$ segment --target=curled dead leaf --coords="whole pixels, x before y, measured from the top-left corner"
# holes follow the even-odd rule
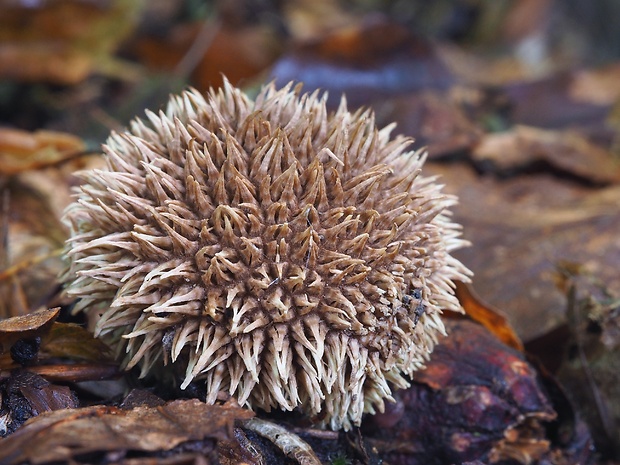
[[[520,351],[523,351],[523,344],[511,326],[508,318],[498,310],[493,308],[482,302],[480,298],[475,293],[471,285],[456,281],[456,294],[467,316],[482,325],[505,344]]]
[[[475,162],[493,166],[493,171],[508,174],[526,170],[537,164],[545,163],[550,165],[553,169],[595,184],[603,184],[616,183],[620,181],[620,164],[610,151],[592,142],[582,135],[573,130],[553,131],[524,126],[517,126],[507,132],[488,134],[480,140],[479,145],[472,151],[472,157]]]
[[[31,339],[43,336],[48,332],[60,312],[59,308],[44,309],[28,314],[0,320],[0,353],[3,353],[10,349],[15,342],[21,339]]]

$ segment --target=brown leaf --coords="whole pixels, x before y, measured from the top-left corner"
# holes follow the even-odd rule
[[[520,441],[527,436],[538,448],[527,447],[527,453],[538,453],[537,458],[549,450],[550,445],[542,425],[556,417],[555,413],[534,368],[526,362],[522,354],[504,345],[480,325],[464,320],[447,320],[448,336],[441,339],[425,369],[416,373],[411,388],[395,393],[398,398],[396,406],[391,406],[391,411],[367,418],[363,429],[382,442],[373,442],[387,462],[398,464],[459,463],[470,460],[486,460],[494,447],[506,440],[521,451]]]
[[[76,396],[65,386],[53,385],[41,377],[25,370],[13,370],[8,378],[2,380],[0,384],[0,437],[11,433],[23,424],[26,420],[43,412],[69,408],[75,408],[78,404]]]
[[[192,81],[197,88],[205,90],[212,86],[220,86],[224,75],[234,84],[246,79],[252,78],[272,64],[279,54],[282,46],[274,31],[262,25],[248,25],[241,27],[211,22],[206,24],[194,23],[178,25],[166,35],[165,39],[147,37],[139,40],[135,45],[136,51],[142,62],[152,69],[173,72],[183,76],[191,73]],[[205,45],[200,49],[193,48],[195,43]]]
[[[68,461],[77,456],[88,453],[117,451],[152,452],[169,450],[189,441],[200,441],[205,439],[224,440],[230,437],[235,420],[251,418],[254,414],[249,411],[232,405],[214,406],[193,399],[173,401],[159,407],[138,407],[131,410],[99,406],[70,410],[62,410],[43,414],[29,421],[11,436],[3,440],[0,452],[0,465],[18,464],[27,461],[42,464],[55,461]]]
[[[620,165],[612,153],[601,146],[593,143],[586,138],[573,130],[557,131],[552,131],[523,126],[517,126],[508,132],[489,134],[482,138],[472,154],[472,158],[478,163],[493,164],[493,172],[506,173],[512,173],[524,170],[537,164],[544,163],[549,164],[550,168],[597,184],[615,183],[620,181]]]
[[[17,340],[24,339],[30,339],[43,336],[49,331],[54,321],[58,316],[60,308],[54,308],[52,309],[45,309],[21,316],[0,320],[0,353],[7,351]]]
[[[617,350],[620,346],[620,293],[613,292],[591,275],[586,272],[563,267],[560,271],[566,280],[568,299],[568,319],[571,337],[565,343],[563,360],[557,375],[575,401],[577,410],[581,413],[591,426],[594,438],[599,450],[608,457],[617,457],[620,452],[620,358]]]
[[[64,84],[74,84],[83,80],[94,70],[105,70],[112,62],[111,53],[133,28],[141,3],[133,0],[115,0],[108,2],[87,2],[76,0],[63,1],[53,0],[29,5],[22,2],[1,2],[0,10],[0,77],[25,81],[43,81]]]
[[[101,340],[94,337],[92,333],[79,325],[66,323],[54,323],[49,332],[43,339],[41,349],[48,357],[59,357],[68,358],[74,360],[80,360],[96,362],[110,362],[113,358],[109,348]]]
[[[474,292],[471,285],[456,281],[456,294],[467,316],[482,325],[505,344],[519,351],[523,351],[523,345],[519,338],[515,333],[505,315],[483,303]]]
[[[25,172],[9,179],[2,194],[3,207],[0,213],[1,230],[6,233],[0,246],[0,261],[2,268],[0,272],[0,316],[7,317],[28,313],[38,307],[51,305],[48,298],[58,289],[58,275],[63,267],[59,256],[66,236],[66,230],[60,222],[60,213],[65,203],[70,198],[67,194],[69,187],[66,177],[58,176],[57,169],[37,173]],[[31,178],[32,173],[40,176]]]
[[[25,369],[29,372],[35,373],[50,381],[67,383],[71,383],[87,381],[94,381],[115,378],[120,376],[119,368],[117,364],[96,362],[98,363],[62,364],[49,364],[30,366]]]
[[[576,101],[586,102],[603,106],[608,105],[612,105],[620,99],[620,87],[618,84],[620,81],[620,63],[616,62],[597,69],[588,69],[575,72],[574,78],[570,84],[568,91],[570,96]]]
[[[461,200],[455,211],[455,219],[463,225],[464,236],[471,241],[472,246],[458,251],[456,255],[474,272],[474,287],[484,301],[506,313],[518,335],[526,341],[541,335],[565,322],[565,299],[555,286],[556,264],[568,260],[581,263],[591,272],[596,272],[611,288],[620,290],[620,278],[617,272],[617,265],[620,261],[620,244],[617,239],[620,223],[618,208],[620,200],[620,187],[611,187],[594,189],[547,174],[540,174],[501,179],[490,176],[479,176],[468,166],[461,164],[446,165],[426,164],[426,174],[440,174],[448,192],[457,194]]]
[[[85,144],[81,139],[70,134],[52,131],[42,131],[30,132],[14,129],[0,128],[0,174],[7,175],[15,175],[24,171],[39,169],[59,164],[85,151]]]
[[[55,386],[36,374],[23,370],[19,370],[14,374],[9,382],[11,390],[19,390],[30,405],[34,416],[45,412],[68,408],[76,408],[78,405],[77,400],[68,387],[64,386]]]
[[[483,134],[479,125],[466,115],[461,106],[450,98],[438,92],[427,91],[405,93],[389,99],[380,99],[372,103],[381,124],[397,123],[397,131],[415,139],[415,147],[426,146],[430,159],[444,158],[451,155],[469,151],[478,143]]]
[[[574,97],[572,89],[575,77],[574,73],[556,73],[548,77],[536,80],[525,80],[503,87],[502,92],[509,99],[511,108],[509,114],[510,119],[514,124],[518,124],[543,128],[585,127],[602,124],[610,108],[609,104],[601,105],[596,102]]]
[[[218,442],[218,454],[222,465],[235,465],[239,464],[256,465],[260,465],[264,463],[268,463],[268,456],[253,444],[242,428],[234,428],[234,438],[224,441]]]

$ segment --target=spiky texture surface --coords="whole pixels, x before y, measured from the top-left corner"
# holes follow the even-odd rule
[[[337,429],[359,424],[363,413],[382,410],[394,387],[407,387],[405,376],[420,368],[443,330],[440,309],[460,309],[452,291],[454,279],[467,279],[468,271],[450,253],[464,244],[446,210],[456,199],[443,194],[434,179],[419,175],[424,155],[405,151],[411,140],[390,137],[391,127],[377,130],[371,111],[348,112],[344,102],[336,112],[328,114],[322,94],[303,95],[290,85],[280,90],[268,85],[253,102],[227,83],[223,90],[203,96],[193,90],[171,99],[164,113],[147,112],[148,122],[136,119],[127,132],[111,135],[104,149],[108,168],[80,173],[85,184],[65,215],[72,232],[67,248],[68,269],[65,278],[68,295],[79,298],[76,309],[99,315],[95,332],[125,353],[125,367],[140,366],[144,375],[156,364],[184,363],[183,389],[194,380],[205,380],[208,402],[214,402],[220,390],[235,396],[240,403],[268,410],[300,408],[321,424]]]

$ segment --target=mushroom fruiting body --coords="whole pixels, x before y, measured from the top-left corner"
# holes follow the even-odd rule
[[[139,366],[144,376],[156,365],[183,364],[182,389],[195,380],[204,380],[208,402],[214,402],[221,390],[253,408],[301,409],[319,424],[338,429],[358,425],[364,412],[382,411],[392,389],[409,385],[405,377],[420,368],[435,344],[437,335],[444,332],[440,310],[461,308],[453,293],[453,279],[467,280],[468,271],[450,252],[464,245],[459,226],[450,221],[448,209],[456,198],[443,194],[435,179],[419,175],[425,154],[406,150],[411,141],[404,137],[390,138],[391,126],[377,130],[371,110],[350,113],[343,102],[335,113],[328,113],[324,94],[300,94],[300,87],[264,87],[254,102],[227,82],[223,89],[204,96],[193,90],[171,98],[165,112],[147,112],[148,121],[134,120],[126,133],[113,133],[104,147],[107,168],[82,172],[83,186],[64,217],[72,232],[66,249],[67,270],[63,278],[68,296],[79,298],[75,308],[96,316],[96,334],[125,354],[124,367]]]

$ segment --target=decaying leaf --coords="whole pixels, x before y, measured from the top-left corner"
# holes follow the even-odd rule
[[[58,315],[60,310],[58,307],[51,309],[43,309],[26,315],[9,318],[4,320],[0,319],[0,353],[3,353],[10,349],[15,342],[21,339],[32,339],[45,335],[50,329]]]
[[[545,163],[559,172],[597,184],[620,183],[620,164],[611,152],[599,145],[595,144],[582,135],[572,130],[556,131],[545,130],[524,126],[515,126],[511,131],[486,135],[472,153],[473,160],[478,163],[485,163],[488,170],[492,164],[494,172],[506,174],[530,170]]]
[[[310,445],[295,434],[280,425],[257,418],[252,418],[244,422],[244,428],[252,431],[268,439],[276,445],[286,456],[291,458],[301,465],[321,465],[321,463],[313,451]]]
[[[108,379],[119,376],[118,365],[112,361],[109,349],[99,340],[94,338],[91,333],[76,325],[56,322],[60,308],[38,311],[21,316],[0,320],[0,351],[3,355],[0,359],[0,378],[13,378],[9,372],[21,366],[25,366],[24,373],[42,377],[44,382],[74,382]],[[58,363],[58,359],[64,359],[66,363]],[[10,358],[7,354],[10,348]]]
[[[8,317],[27,313],[35,308],[48,305],[49,298],[58,289],[57,277],[61,267],[58,255],[66,237],[66,233],[59,220],[62,211],[68,202],[71,179],[68,173],[76,169],[83,161],[78,158],[84,154],[85,143],[80,139],[67,133],[47,131],[28,132],[12,129],[0,129],[0,176],[2,180],[2,205],[0,212],[2,239],[0,243],[0,316]]]
[[[446,158],[458,154],[467,153],[475,147],[483,136],[483,132],[480,125],[466,114],[457,98],[453,98],[443,93],[430,90],[408,92],[391,99],[378,99],[371,102],[372,106],[377,109],[378,118],[387,122],[396,121],[399,131],[414,138],[417,146],[427,146],[430,160]]]
[[[35,187],[24,184],[17,178],[11,178],[7,183],[3,192],[3,203],[0,215],[0,222],[4,236],[0,249],[0,262],[2,266],[0,273],[0,317],[8,317],[26,314],[41,306],[47,306],[50,295],[54,293],[58,287],[57,276],[61,267],[59,253],[66,234],[61,226],[59,218],[52,207],[50,198],[45,196]],[[62,187],[57,185],[56,190],[61,191]]]
[[[252,25],[241,28],[212,21],[205,24],[194,23],[179,25],[163,39],[153,38],[145,38],[136,43],[136,49],[143,62],[152,69],[171,71],[181,75],[191,73],[194,85],[200,89],[207,89],[211,86],[222,86],[224,75],[233,83],[254,77],[269,66],[281,51],[281,43],[271,29],[260,25]],[[205,45],[200,51],[194,48],[195,44]],[[184,66],[188,60],[192,60],[191,66]]]
[[[364,429],[378,441],[373,442],[384,459],[393,464],[427,464],[460,463],[470,460],[488,461],[492,450],[506,450],[509,442],[513,459],[519,450],[526,458],[539,459],[552,448],[545,434],[544,425],[555,418],[555,412],[533,367],[526,362],[522,354],[502,344],[481,326],[467,321],[451,321],[448,326],[449,336],[441,340],[425,370],[416,375],[412,388],[400,392],[398,401],[386,413],[367,418]],[[530,463],[526,459],[520,463]]]
[[[620,88],[618,84],[620,81],[620,63],[612,63],[599,69],[585,69],[576,72],[568,90],[569,95],[576,101],[587,102],[603,106],[612,105],[620,99]]]
[[[290,53],[283,56],[274,66],[271,72],[277,83],[282,85],[291,80],[303,81],[305,89],[313,90],[319,88],[329,91],[331,104],[336,106],[344,91],[349,104],[353,107],[368,103],[369,101],[423,89],[445,89],[454,81],[452,76],[429,44],[423,40],[412,35],[410,31],[396,23],[373,17],[354,27],[339,30],[321,39],[301,44]]]
[[[77,396],[67,387],[52,384],[43,378],[33,373],[23,370],[17,370],[12,372],[10,377],[0,382],[0,436],[4,436],[13,432],[28,419],[42,413],[62,409],[78,407]],[[2,462],[2,456],[0,451],[0,464]]]
[[[128,410],[112,407],[97,406],[44,413],[32,419],[9,437],[3,440],[0,450],[0,464],[5,465],[19,464],[28,461],[32,463],[43,464],[58,461],[70,461],[83,464],[84,454],[103,454],[109,457],[115,452],[116,461],[122,459],[129,453],[133,456],[157,455],[192,442],[196,448],[201,441],[202,452],[208,457],[215,458],[215,442],[220,439],[224,440],[230,437],[235,420],[249,419],[254,413],[231,404],[211,406],[194,399],[173,401],[157,407],[138,407]]]
[[[501,341],[505,344],[519,351],[523,351],[523,344],[512,328],[507,318],[499,310],[491,308],[480,300],[478,296],[475,294],[471,285],[460,282],[456,282],[456,294],[467,316],[473,320],[481,324]]]
[[[603,123],[610,108],[610,103],[603,104],[593,99],[589,100],[575,95],[574,86],[576,82],[576,74],[568,71],[563,73],[555,73],[543,78],[531,80],[527,79],[504,86],[500,92],[509,100],[509,119],[512,123],[529,126],[550,129],[599,126]]]
[[[43,339],[42,346],[46,356],[68,358],[75,360],[98,362],[110,362],[114,359],[109,348],[99,339],[93,337],[93,334],[81,326],[75,324],[61,323],[54,323],[49,332]]]
[[[568,320],[571,333],[570,341],[566,344],[563,362],[558,372],[558,378],[563,383],[578,409],[591,426],[594,438],[599,449],[608,456],[618,456],[620,452],[620,357],[618,350],[620,346],[620,294],[612,291],[586,271],[574,272],[565,266],[560,269],[568,297]]]
[[[459,251],[457,255],[475,274],[475,289],[484,301],[506,313],[518,335],[526,342],[561,325],[565,320],[565,296],[555,287],[556,264],[568,260],[582,263],[590,272],[595,272],[612,290],[620,290],[620,277],[617,272],[617,265],[620,261],[620,243],[617,239],[620,223],[618,207],[620,200],[620,187],[594,188],[567,181],[550,173],[539,173],[503,179],[491,175],[479,176],[466,164],[443,165],[435,163],[427,165],[431,173],[440,175],[448,191],[459,196],[461,202],[455,210],[455,217],[464,227],[464,236],[472,242],[472,246]]]
[[[97,362],[99,363],[75,363],[53,364],[44,364],[26,367],[28,372],[40,375],[45,379],[53,382],[72,383],[87,381],[96,381],[117,378],[121,373],[117,364]]]

